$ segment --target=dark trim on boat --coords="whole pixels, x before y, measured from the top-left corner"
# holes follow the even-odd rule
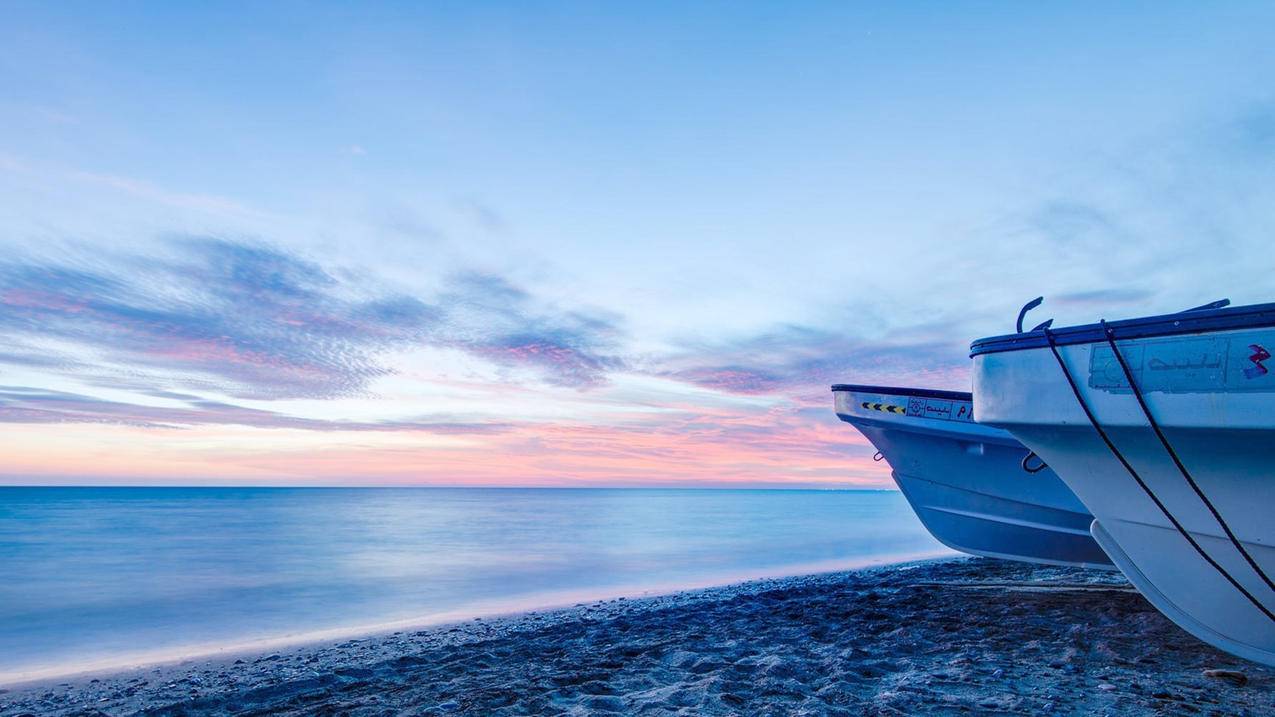
[[[1114,321],[1105,324],[1118,333],[1121,340],[1255,328],[1275,327],[1275,302],[1244,306],[1192,311]],[[1049,343],[1043,331],[1028,332],[989,337],[976,340],[971,344],[970,358],[982,354],[1048,347]],[[1052,329],[1055,346],[1105,342],[1105,327],[1099,323]]]
[[[939,399],[972,402],[972,394],[968,392],[962,392],[934,389],[903,387],[895,387],[853,384],[835,384],[830,388],[834,392],[859,392],[918,397],[935,398]]]
[[[1202,558],[1271,621],[1275,623],[1275,614],[1269,609],[1207,552],[1152,490],[1115,444],[1102,426],[1085,400],[1075,378],[1060,354],[1052,331],[1046,326],[1041,332],[1048,346],[1080,407],[1098,436],[1126,471],[1177,531]],[[1219,515],[1218,520],[1231,539],[1235,539]],[[1131,380],[1133,376],[1120,358],[1127,377]],[[1109,342],[1120,357],[1113,337]],[[1248,555],[1236,540],[1236,544],[1247,559]],[[1205,499],[1206,504],[1212,509],[1212,504]]]

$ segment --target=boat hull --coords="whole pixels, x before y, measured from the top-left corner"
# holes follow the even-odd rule
[[[972,406],[967,395],[935,391],[931,396],[888,393],[888,389],[858,390],[839,387],[834,392],[837,415],[863,433],[891,466],[894,479],[920,520],[936,539],[955,550],[982,556],[1049,564],[1112,568],[1110,560],[1088,532],[1092,518],[1082,504],[1048,468],[1030,475],[1020,465],[1028,450],[1006,432],[976,424],[970,418]]]
[[[1138,338],[1116,341],[1149,410],[1199,490],[1186,479],[1151,426],[1116,357],[1104,339],[1055,347],[1077,386],[1074,391],[1049,345],[987,353],[975,352],[974,393],[979,422],[1007,430],[1047,461],[1094,515],[1093,535],[1135,586],[1160,610],[1195,636],[1229,652],[1269,665],[1275,665],[1275,621],[1265,611],[1275,612],[1275,593],[1258,571],[1275,576],[1275,423],[1275,380],[1253,357],[1262,355],[1252,347],[1275,346],[1275,329],[1263,328]],[[1093,427],[1076,392],[1137,476],[1131,475]],[[1208,506],[1212,505],[1236,539],[1230,537]],[[1191,544],[1192,540],[1218,567],[1214,566]]]

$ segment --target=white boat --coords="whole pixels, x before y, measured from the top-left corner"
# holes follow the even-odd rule
[[[1192,634],[1226,651],[1268,665],[1275,665],[1275,426],[1275,304],[1225,308],[1226,301],[1182,313],[1051,330],[1047,323],[1032,331],[973,342],[975,408],[980,423],[1008,430],[1052,467],[1094,515],[1093,535],[1125,574],[1156,607]]]
[[[893,478],[923,524],[937,540],[954,549],[975,555],[1040,563],[1112,568],[1111,562],[1089,533],[1092,518],[1075,495],[1008,432],[975,423],[970,393],[922,389],[840,384],[833,386],[836,415],[863,433],[893,469]]]

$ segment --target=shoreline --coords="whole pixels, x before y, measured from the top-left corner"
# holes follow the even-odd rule
[[[381,637],[396,631],[414,631],[452,626],[477,619],[486,620],[511,619],[530,614],[568,610],[587,604],[621,599],[632,600],[689,594],[759,581],[795,578],[887,567],[945,559],[959,555],[947,548],[930,552],[823,561],[718,575],[690,583],[672,583],[540,592],[513,598],[475,603],[464,608],[447,610],[409,618],[290,633],[284,635],[214,644],[200,644],[97,658],[70,666],[62,665],[0,672],[0,689],[23,690],[54,683],[137,672],[156,667],[171,667],[191,662],[228,660],[296,648],[317,647],[327,643],[352,639]]]
[[[766,579],[641,598],[616,598],[565,608],[298,647],[234,659],[228,655],[90,677],[17,686],[0,693],[0,716],[136,713],[170,715],[384,713],[503,715],[526,714],[955,714],[960,713],[1275,714],[1275,671],[1217,651],[1186,634],[1153,609],[1118,573],[1020,564],[956,556],[833,573]]]

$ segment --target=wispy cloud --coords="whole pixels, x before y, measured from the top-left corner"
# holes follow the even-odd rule
[[[1096,306],[1107,307],[1125,304],[1134,304],[1146,301],[1155,294],[1149,290],[1133,288],[1112,288],[1064,293],[1051,297],[1052,301],[1066,305]]]
[[[74,361],[76,376],[122,372],[155,390],[183,387],[248,399],[334,398],[365,393],[370,381],[393,371],[380,360],[387,351],[414,346],[432,346],[462,350],[500,366],[524,368],[551,384],[586,388],[604,383],[608,372],[623,364],[610,352],[620,334],[613,317],[543,306],[525,291],[497,276],[462,274],[449,281],[442,292],[428,300],[378,288],[372,280],[344,281],[314,262],[267,245],[203,237],[172,238],[157,255],[101,256],[82,263],[9,259],[0,265],[0,335],[21,349],[0,353],[0,362],[52,368]],[[42,356],[31,345],[52,340],[72,349],[73,357]]]
[[[487,232],[496,233],[504,231],[507,227],[507,222],[504,216],[494,208],[472,197],[455,200],[454,204],[456,209],[479,227]]]
[[[149,182],[118,175],[77,170],[67,173],[71,179],[110,188],[133,196],[140,199],[180,209],[187,209],[203,212],[232,214],[242,216],[259,216],[260,212],[234,199],[217,195],[174,191]]]
[[[780,325],[763,332],[726,341],[700,343],[669,359],[655,373],[716,390],[742,394],[822,395],[834,382],[899,383],[910,385],[961,386],[967,379],[966,340],[950,328],[934,327],[891,333],[872,340],[855,335],[849,328],[842,331],[798,325]]]
[[[442,419],[400,420],[374,422],[304,418],[207,399],[192,395],[165,391],[152,391],[149,396],[183,402],[181,407],[157,406],[110,400],[70,392],[18,386],[0,386],[0,423],[96,423],[151,428],[185,428],[204,425],[235,425],[265,428],[328,431],[407,431],[450,435],[499,433],[510,429],[512,424],[489,422],[472,422]]]
[[[1055,198],[1046,201],[1029,212],[1025,217],[1028,228],[1037,232],[1042,236],[1070,250],[1091,249],[1129,238],[1127,230],[1121,225],[1118,219],[1096,205],[1076,199]]]
[[[0,363],[71,377],[88,391],[0,385],[0,424],[100,425],[111,431],[238,426],[299,431],[362,433],[367,440],[312,456],[261,447],[244,452],[253,470],[319,476],[360,475],[370,480],[565,484],[739,482],[790,484],[858,482],[877,485],[886,478],[865,443],[831,416],[827,384],[842,380],[903,381],[950,386],[964,359],[962,347],[945,340],[941,327],[914,327],[869,341],[843,331],[791,324],[732,339],[688,342],[677,353],[637,360],[625,354],[621,316],[549,304],[503,276],[472,271],[444,277],[438,289],[420,296],[404,295],[268,245],[203,237],[169,239],[156,253],[57,261],[11,260],[0,264],[0,333],[13,347],[0,355]],[[235,400],[330,399],[367,394],[373,379],[393,373],[389,352],[418,346],[458,351],[548,387],[598,388],[619,372],[656,376],[696,387],[673,389],[670,399],[599,421],[515,421],[436,415],[380,420],[315,418],[244,405]],[[404,447],[392,433],[466,436],[480,440],[482,446],[444,449]],[[699,402],[690,396],[705,389],[737,397]],[[138,449],[136,461],[168,460]],[[38,349],[53,340],[58,351]],[[92,395],[100,386],[110,398]]]
[[[386,371],[374,361],[377,352],[420,339],[435,319],[435,311],[411,297],[391,295],[368,299],[354,297],[317,265],[269,248],[204,238],[185,238],[175,241],[176,257],[128,257],[125,261],[88,270],[77,266],[8,261],[0,265],[0,334],[31,340],[54,339],[83,348],[85,363],[94,355],[106,363],[170,372],[174,385],[216,378],[225,394],[249,398],[330,397],[356,393],[370,380]]]
[[[280,475],[335,477],[358,476],[361,481],[390,484],[422,482],[467,485],[770,485],[774,486],[851,485],[882,487],[889,485],[888,467],[870,460],[874,450],[860,434],[837,422],[828,409],[776,407],[762,410],[694,411],[658,419],[633,417],[606,425],[564,421],[547,424],[521,424],[482,439],[481,448],[437,449],[395,444],[298,451],[285,448],[255,453],[244,462],[254,470]]]
[[[1199,305],[1233,291],[1238,302],[1269,300],[1269,262],[1264,262],[1275,227],[1275,215],[1270,210],[1275,194],[1275,104],[1267,102],[1222,109],[1208,117],[1145,137],[1139,145],[1095,157],[1047,183],[1040,197],[1009,213],[993,230],[970,237],[969,244],[1017,270],[1004,277],[1007,285],[1031,284],[1031,293],[1044,293],[1048,305],[1078,308],[1080,320],[1095,320],[1094,308],[1126,309],[1134,315]]]
[[[439,341],[503,366],[529,366],[539,368],[550,383],[577,388],[596,386],[604,382],[608,373],[625,368],[627,362],[615,352],[621,334],[618,317],[596,312],[536,310],[529,294],[501,277],[483,273],[470,273],[457,276],[438,299],[444,315],[443,327],[438,333]]]

